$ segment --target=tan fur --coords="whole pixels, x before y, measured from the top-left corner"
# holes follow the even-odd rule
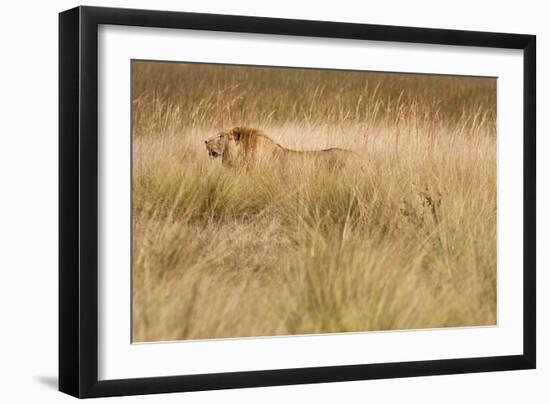
[[[206,147],[209,154],[213,159],[221,156],[223,165],[230,166],[250,166],[251,163],[268,160],[276,160],[283,163],[289,160],[303,159],[314,160],[318,160],[331,166],[340,166],[344,164],[351,158],[357,157],[352,151],[339,148],[333,148],[309,151],[301,151],[288,149],[276,143],[261,131],[257,129],[244,127],[235,127],[229,130],[220,132],[215,136],[205,141]]]

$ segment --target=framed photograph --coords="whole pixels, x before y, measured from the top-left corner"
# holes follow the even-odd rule
[[[59,390],[79,398],[525,369],[535,369],[535,58],[536,36],[526,35],[158,11],[79,7],[59,14],[60,255],[59,280]]]

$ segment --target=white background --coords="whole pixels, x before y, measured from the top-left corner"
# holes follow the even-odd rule
[[[1,126],[0,163],[1,196],[0,201],[0,267],[2,275],[0,282],[0,400],[4,402],[68,402],[70,398],[55,391],[57,368],[57,12],[78,4],[70,1],[59,1],[55,4],[27,1],[3,6],[1,30],[2,56],[0,79]],[[509,5],[495,1],[484,2],[464,0],[459,2],[415,1],[360,2],[354,1],[316,2],[276,1],[270,6],[258,1],[233,0],[229,2],[202,0],[198,2],[162,1],[94,1],[89,5],[150,8],[342,21],[447,28],[534,33],[538,35],[538,172],[538,260],[539,350],[537,370],[328,384],[179,394],[109,399],[118,402],[185,402],[198,403],[235,402],[243,403],[268,402],[363,402],[367,401],[440,403],[483,402],[549,402],[550,352],[546,341],[550,341],[550,319],[546,308],[550,306],[550,277],[545,269],[550,263],[550,214],[541,207],[550,205],[550,190],[545,172],[550,171],[550,160],[543,154],[550,152],[550,140],[544,134],[550,131],[550,119],[542,113],[550,109],[550,78],[542,72],[550,70],[550,34],[544,2],[524,1]]]

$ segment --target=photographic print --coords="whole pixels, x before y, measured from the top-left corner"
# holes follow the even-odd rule
[[[186,340],[358,332],[496,325],[497,289],[496,247],[497,213],[496,112],[497,78],[458,76],[133,60],[131,64],[132,144],[132,335],[133,343]]]

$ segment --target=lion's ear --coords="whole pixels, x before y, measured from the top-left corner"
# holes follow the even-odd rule
[[[241,139],[241,135],[240,128],[236,127],[231,130],[232,137],[235,141],[238,144]]]

